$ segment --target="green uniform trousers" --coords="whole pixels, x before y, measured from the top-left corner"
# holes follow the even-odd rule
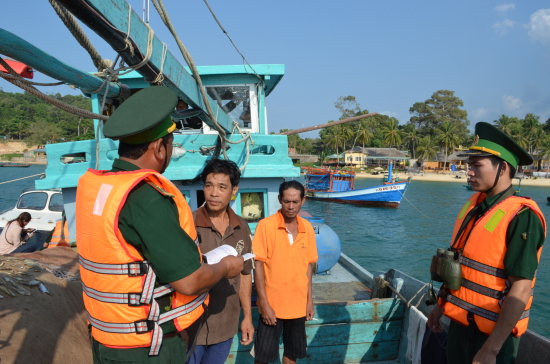
[[[148,356],[150,348],[115,349],[105,347],[94,339],[92,347],[94,364],[139,364],[143,363],[152,364],[184,364],[186,357],[186,345],[179,335],[163,340],[161,348],[158,356]]]
[[[470,339],[470,333],[467,327],[453,321],[451,321],[448,334],[447,349],[447,364],[471,364],[475,355],[481,348],[489,336],[477,330],[473,333],[474,337]],[[496,364],[514,364],[518,350],[520,338],[510,335],[504,343],[496,359]]]

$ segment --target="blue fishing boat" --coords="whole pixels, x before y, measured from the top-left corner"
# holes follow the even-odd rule
[[[306,180],[307,196],[311,198],[336,202],[360,205],[394,207],[398,207],[404,195],[410,181],[410,177],[407,181],[395,182],[392,178],[392,163],[389,164],[387,182],[382,185],[360,189],[354,189],[355,172],[334,170],[318,168],[303,168],[306,173]]]
[[[179,131],[174,134],[174,142],[185,148],[185,153],[171,162],[164,175],[175,183],[194,211],[204,202],[199,176],[206,161],[212,158],[222,157],[235,161],[243,171],[238,193],[230,207],[248,222],[253,233],[259,220],[276,212],[280,207],[277,197],[279,184],[283,181],[300,177],[300,171],[288,156],[288,140],[286,135],[269,135],[267,127],[265,101],[284,76],[284,66],[274,64],[195,67],[192,63],[188,68],[181,65],[124,0],[59,0],[66,9],[111,45],[130,72],[120,72],[115,83],[112,76],[117,64],[109,72],[88,73],[66,64],[6,30],[0,29],[0,53],[16,59],[45,74],[74,86],[91,98],[94,121],[95,139],[46,145],[48,162],[45,179],[35,181],[38,189],[60,188],[71,237],[75,237],[75,202],[78,179],[90,168],[108,170],[117,156],[118,142],[105,138],[101,131],[108,114],[136,91],[157,83],[173,89],[190,108],[174,112],[173,118],[178,121]],[[306,358],[297,362],[322,364],[347,363],[410,363],[412,359],[407,354],[409,342],[421,343],[423,337],[411,320],[411,302],[425,315],[430,311],[424,302],[429,286],[397,270],[370,273],[341,252],[339,237],[321,220],[309,217],[316,234],[319,257],[313,282],[313,294],[316,316],[306,327],[308,350]],[[308,182],[308,197],[346,202],[355,201],[371,205],[398,206],[409,182],[391,183],[391,172],[388,183],[367,189],[354,190],[352,173],[328,174],[328,182],[321,175]],[[6,362],[24,361],[24,355],[32,355],[31,362],[43,352],[50,358],[56,352],[56,363],[74,363],[73,354],[62,342],[84,342],[78,351],[90,350],[85,319],[73,324],[81,326],[82,335],[66,338],[38,320],[34,327],[25,327],[32,348],[13,349],[11,357],[1,356]],[[550,341],[528,331],[521,343],[519,363],[544,363],[550,348]],[[227,363],[253,363],[252,345],[242,346],[238,333],[233,342]],[[8,302],[14,305],[2,318],[3,322],[16,322],[21,312],[16,305],[22,297],[15,297]],[[82,302],[77,302],[76,294],[71,296],[71,302],[83,311]],[[1,332],[14,332],[18,326],[7,326]],[[337,194],[335,198],[319,197],[323,194]],[[65,299],[60,293],[47,299]],[[258,311],[254,306],[253,313],[257,324]],[[321,190],[321,185],[328,185],[330,190]],[[201,82],[207,95],[201,95]],[[37,342],[35,336],[48,338]],[[76,158],[80,163],[69,163]]]

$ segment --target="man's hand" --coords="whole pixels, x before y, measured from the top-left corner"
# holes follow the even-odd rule
[[[494,352],[495,351],[492,351],[484,345],[476,354],[472,362],[472,364],[495,364],[496,362],[496,356],[498,355],[498,351]]]
[[[227,269],[227,273],[225,277],[226,278],[234,278],[238,276],[241,272],[243,269],[244,260],[242,256],[238,255],[239,256],[232,256],[230,255],[225,257],[220,261],[226,264]]]
[[[245,317],[241,323],[241,330],[242,336],[240,342],[243,345],[248,345],[253,342],[254,336],[254,329],[251,317]]]
[[[444,330],[443,329],[440,323],[440,319],[442,316],[444,311],[442,307],[437,304],[436,304],[429,314],[428,317],[427,323],[430,330],[436,333],[440,333]]]
[[[306,319],[307,321],[311,321],[313,318],[315,313],[314,308],[313,302],[308,299],[307,305],[306,308]]]
[[[275,312],[271,307],[267,301],[268,300],[262,300],[258,302],[258,307],[262,316],[263,322],[268,325],[275,325],[276,323],[276,316]]]

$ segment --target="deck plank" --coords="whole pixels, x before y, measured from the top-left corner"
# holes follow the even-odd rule
[[[297,360],[297,363],[318,364],[337,364],[354,363],[385,362],[396,359],[399,341],[390,341],[378,343],[368,343],[315,347],[308,347],[307,351],[306,358]],[[226,362],[228,364],[254,364],[254,359],[250,354],[249,350],[245,351],[231,352]],[[281,359],[284,351],[280,349],[279,354]],[[280,360],[273,363],[281,364]]]

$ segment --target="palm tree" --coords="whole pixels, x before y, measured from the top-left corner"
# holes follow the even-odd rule
[[[543,160],[547,160],[550,159],[550,136],[547,135],[544,141],[541,145],[539,150],[538,157],[540,158],[539,162],[540,164]]]
[[[445,158],[444,165],[444,171],[446,171],[447,156],[449,148],[454,148],[459,142],[458,136],[456,133],[456,129],[454,125],[449,121],[444,121],[439,127],[436,131],[436,140],[439,144],[444,146],[445,149],[444,154]]]
[[[529,136],[531,149],[530,153],[533,154],[546,142],[546,138],[547,136],[541,125],[539,123],[538,127],[532,129],[530,134]]]
[[[494,122],[497,128],[506,134],[511,135],[514,125],[518,123],[520,121],[515,117],[509,117],[505,115],[500,115],[498,120],[494,120]]]
[[[417,131],[413,124],[411,124],[412,128],[411,127],[405,132],[403,142],[412,148],[413,155],[413,159],[417,159],[415,157],[415,145],[417,145],[419,140],[419,135],[418,137]]]
[[[417,150],[419,159],[423,161],[426,161],[436,157],[437,155],[437,144],[434,138],[433,139],[429,134],[420,140]]]
[[[339,125],[335,126],[328,129],[328,134],[327,132],[328,139],[327,144],[330,146],[335,148],[337,156],[339,156],[339,146],[343,144],[344,138],[340,128],[338,127]],[[337,160],[339,164],[339,157],[337,157]]]
[[[397,146],[401,144],[401,133],[398,127],[398,120],[394,118],[390,118],[383,127],[381,131],[383,135],[384,143],[390,147]]]
[[[520,123],[516,123],[511,127],[511,131],[510,136],[515,140],[518,145],[525,149],[528,149],[529,141],[529,140],[522,126]]]
[[[346,149],[346,142],[350,140],[353,136],[354,132],[350,124],[341,124],[337,126],[336,126],[340,131],[341,136],[342,135],[343,149],[344,153]]]

